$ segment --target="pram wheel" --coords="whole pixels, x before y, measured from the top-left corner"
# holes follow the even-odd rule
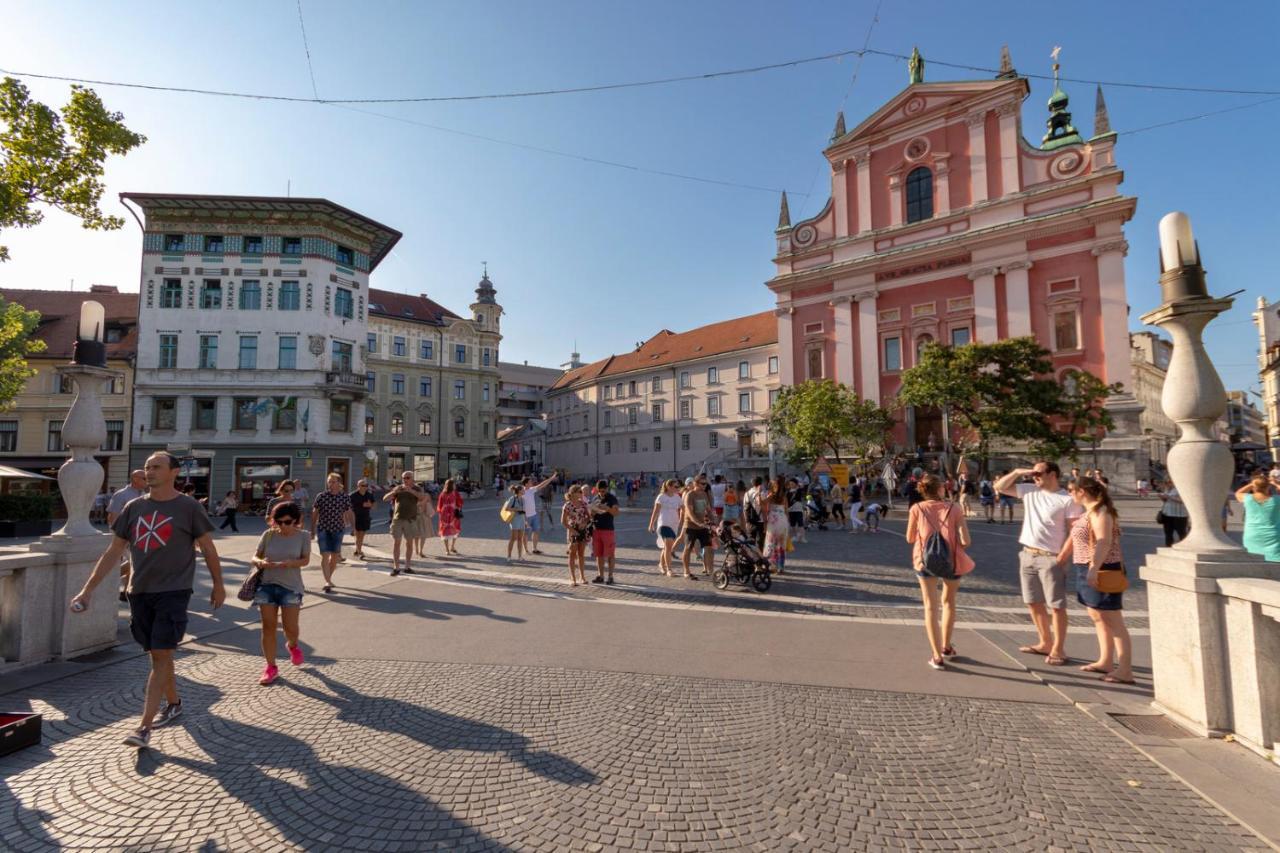
[[[714,586],[718,589],[722,590],[726,589],[729,583],[729,576],[724,569],[716,569],[713,573],[712,578]]]
[[[766,592],[772,585],[771,574],[766,570],[764,571],[758,571],[752,574],[751,581],[753,588],[759,592]]]

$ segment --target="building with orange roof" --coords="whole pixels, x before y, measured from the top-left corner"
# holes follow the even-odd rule
[[[776,316],[770,311],[711,324],[680,333],[662,330],[630,351],[571,368],[547,391],[547,465],[571,476],[617,475],[647,473],[685,476],[704,467],[709,472],[737,476],[768,469],[764,421],[781,384]]]
[[[101,397],[108,438],[96,456],[105,473],[103,485],[113,489],[127,484],[134,361],[137,349],[138,293],[120,293],[115,286],[94,285],[87,291],[66,291],[0,288],[0,299],[40,313],[41,319],[32,337],[45,343],[46,351],[28,358],[28,364],[35,372],[7,410],[0,414],[0,464],[51,477],[70,455],[62,441],[61,428],[76,394],[73,381],[56,373],[56,365],[70,362],[82,303],[90,299],[102,304],[105,311],[105,337],[108,367],[123,373]],[[43,493],[57,487],[55,482],[17,479],[4,482],[5,493],[18,493],[26,490]]]

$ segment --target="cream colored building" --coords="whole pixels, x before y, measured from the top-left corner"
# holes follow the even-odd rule
[[[452,476],[487,482],[494,476],[497,452],[498,353],[502,307],[496,303],[496,292],[486,273],[477,288],[470,319],[463,318],[428,298],[371,289],[365,357],[367,390],[364,427],[365,475],[385,484],[410,469],[419,481],[436,481]]]
[[[113,489],[127,484],[134,364],[137,345],[138,293],[119,293],[116,287],[95,285],[88,292],[0,289],[0,299],[41,313],[41,322],[33,337],[46,342],[46,352],[28,359],[29,366],[36,372],[6,410],[0,413],[0,464],[52,477],[69,455],[61,438],[61,427],[75,397],[74,384],[58,375],[56,365],[70,362],[82,302],[92,299],[104,305],[108,367],[124,374],[101,398],[108,436],[96,457],[105,470],[104,485]],[[9,494],[25,490],[46,491],[56,486],[48,481],[10,480],[5,483]]]
[[[1150,460],[1162,467],[1167,459],[1168,450],[1178,438],[1178,429],[1172,420],[1165,415],[1161,399],[1172,350],[1172,343],[1152,332],[1130,333],[1133,384],[1130,389],[1136,399],[1144,407],[1139,417],[1139,426],[1142,432]]]
[[[735,476],[745,472],[767,469],[765,420],[781,385],[776,316],[772,311],[704,326],[679,334],[663,330],[629,353],[618,354],[569,370],[547,391],[547,464],[571,477],[643,473],[687,475],[705,465],[708,472]]]
[[[1262,400],[1268,432],[1266,443],[1275,459],[1280,459],[1280,301],[1268,304],[1265,298],[1259,297],[1253,317],[1259,333],[1259,374],[1263,390]]]

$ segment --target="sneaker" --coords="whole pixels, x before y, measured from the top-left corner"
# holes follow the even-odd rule
[[[149,743],[151,735],[151,729],[140,727],[132,733],[124,738],[123,743],[128,746],[141,749],[149,747]]]
[[[604,582],[604,578],[601,576],[592,579],[590,582],[594,584],[599,584]]]
[[[614,579],[611,575],[605,582],[606,585],[613,585],[614,583]]]
[[[393,577],[400,575],[401,571],[400,569],[396,568],[391,571],[390,575]]]
[[[264,669],[258,684],[265,686],[269,685],[275,681],[278,676],[278,668],[274,665],[267,665]]]
[[[177,703],[167,703],[153,723],[153,727],[160,727],[168,724],[181,715],[183,710],[181,700]]]
[[[300,647],[300,646],[287,647],[290,655],[291,662],[294,666],[298,666],[304,663],[304,654]]]
[[[415,573],[413,569],[409,567],[405,567],[403,570],[404,575],[405,574],[413,574]]]
[[[943,658],[929,658],[928,665],[935,670],[945,670],[945,662]]]

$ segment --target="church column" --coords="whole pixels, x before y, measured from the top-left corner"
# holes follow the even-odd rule
[[[852,317],[850,305],[851,296],[839,296],[828,302],[832,310],[835,341],[835,382],[854,387],[853,365]]]
[[[890,225],[895,227],[901,225],[903,220],[902,177],[901,173],[889,174],[890,208]]]
[[[1033,263],[1029,261],[1018,261],[1002,266],[1005,277],[1006,304],[1008,337],[1029,336],[1033,334],[1030,314],[1029,271]]]
[[[995,277],[998,271],[995,267],[974,270],[967,275],[973,283],[973,300],[975,320],[974,336],[975,342],[990,343],[998,341],[997,306],[995,288]]]
[[[935,215],[941,216],[949,213],[951,209],[949,178],[949,153],[939,153],[934,156],[935,166],[934,172],[936,205]]]
[[[1019,170],[1019,133],[1018,120],[1019,106],[1016,102],[1003,105],[996,110],[999,117],[1000,160],[1002,180],[1001,193],[1006,196],[1020,191]]]
[[[988,187],[986,153],[986,112],[968,116],[965,121],[969,132],[969,165],[971,189],[970,194],[972,205],[986,201],[988,197]]]
[[[793,309],[789,307],[775,309],[778,320],[778,348],[780,375],[780,381],[783,386],[793,385],[795,381],[795,373],[793,335]]]
[[[849,219],[847,181],[847,161],[842,160],[832,164],[832,188],[835,222],[835,237],[840,238],[849,234]]]
[[[1096,258],[1100,296],[1100,309],[1102,324],[1103,351],[1105,362],[1105,381],[1109,383],[1122,382],[1126,392],[1133,392],[1133,385],[1124,272],[1124,258],[1127,253],[1128,243],[1120,238],[1097,246],[1090,251]]]
[[[880,369],[877,306],[877,291],[873,289],[858,293],[854,297],[857,302],[859,329],[858,333],[861,365],[861,384],[859,390],[861,398],[878,403],[880,398]]]
[[[857,215],[858,233],[864,233],[872,230],[871,195],[870,150],[866,149],[856,154],[857,172]]]

